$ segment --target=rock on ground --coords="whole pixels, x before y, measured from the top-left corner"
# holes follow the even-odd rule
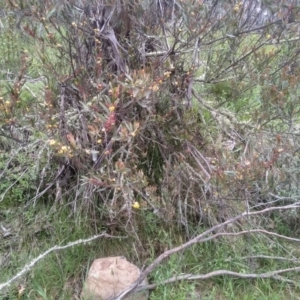
[[[137,280],[141,272],[139,268],[127,261],[125,257],[119,256],[115,257],[100,258],[93,261],[87,276],[81,295],[81,299],[88,300],[107,300],[116,296],[121,292],[127,289],[131,284]],[[149,291],[144,291],[129,296],[125,299],[132,300],[147,300],[149,296]],[[146,285],[148,281],[144,281],[143,284]]]

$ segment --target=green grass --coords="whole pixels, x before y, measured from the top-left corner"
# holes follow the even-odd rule
[[[286,254],[287,249],[296,246],[282,244],[278,241],[273,241],[274,246],[270,248],[270,241],[258,236],[237,238],[233,241],[222,239],[193,246],[184,252],[173,255],[152,272],[149,279],[151,283],[157,283],[158,287],[151,293],[150,300],[167,299],[181,300],[189,299],[206,299],[298,299],[295,295],[300,293],[293,287],[271,279],[245,280],[224,276],[203,280],[184,281],[163,285],[158,284],[171,277],[185,273],[202,274],[216,270],[225,269],[245,273],[260,273],[280,268],[292,267],[290,263],[265,260],[258,261],[254,271],[252,265],[243,257],[257,254],[279,256]],[[133,235],[127,234],[127,238],[121,240],[117,239],[108,239],[96,240],[89,244],[77,246],[48,255],[23,277],[11,286],[6,295],[12,300],[16,297],[19,285],[24,285],[25,289],[22,299],[74,299],[74,294],[79,294],[90,264],[97,257],[124,255],[132,262],[141,267],[148,264],[160,253],[181,243],[183,237],[176,228],[155,222],[148,217],[137,215],[137,222],[139,217],[145,219],[144,226],[136,231],[139,241]],[[9,258],[6,265],[1,267],[0,282],[5,282],[20,270],[25,264],[48,248],[91,236],[97,231],[102,232],[106,225],[97,220],[86,219],[79,215],[70,217],[67,209],[57,209],[53,206],[39,204],[36,209],[32,208],[26,211],[1,207],[1,221],[4,226],[12,230],[12,236],[5,239],[5,243],[1,242],[0,247],[0,256],[7,252]],[[291,279],[298,280],[298,275],[291,274]],[[125,232],[114,232],[114,235],[126,235]],[[204,228],[198,228],[195,233],[203,232]]]
[[[71,211],[67,203],[75,200],[66,198],[64,203],[53,203],[56,190],[52,190],[53,196],[39,199],[34,207],[31,202],[24,210],[25,201],[34,197],[37,187],[38,177],[44,167],[46,173],[56,172],[57,165],[52,162],[50,153],[37,152],[34,147],[26,152],[16,152],[13,159],[10,153],[2,152],[0,158],[0,173],[7,165],[7,161],[11,160],[12,167],[7,168],[7,174],[0,179],[0,224],[11,231],[11,235],[5,238],[0,237],[0,284],[11,278],[34,258],[55,245],[62,245],[106,231],[111,235],[125,237],[121,239],[99,239],[92,242],[52,253],[40,261],[24,276],[20,278],[8,289],[0,292],[0,299],[75,299],[79,295],[90,265],[93,260],[100,257],[124,255],[127,259],[140,267],[147,266],[160,254],[166,250],[180,245],[187,240],[186,234],[175,222],[165,223],[149,210],[135,210],[128,224],[125,215],[124,220],[117,219],[117,225],[101,218],[101,204],[98,211]],[[245,257],[260,255],[293,257],[299,252],[296,244],[266,238],[259,235],[253,235],[234,238],[220,239],[196,245],[183,252],[169,257],[150,274],[149,281],[159,285],[151,294],[150,300],[170,299],[174,300],[195,299],[246,299],[300,299],[299,289],[291,285],[271,279],[249,280],[223,276],[202,280],[189,280],[168,284],[161,284],[164,280],[184,273],[201,274],[223,269],[244,273],[261,273],[273,270],[293,267],[292,262],[264,259],[249,260]],[[231,114],[239,121],[249,121],[259,124],[259,113],[256,121],[254,110],[262,110],[264,86],[260,85],[259,76],[252,82],[232,82],[227,79],[228,72],[224,81],[213,84],[199,84],[194,86],[195,91],[200,95],[207,108],[194,98],[192,109],[186,111],[183,117],[184,124],[189,128],[188,133],[175,129],[178,138],[182,140],[200,133],[203,141],[212,145],[211,157],[224,137],[222,130],[230,132],[238,128],[224,127],[230,120],[226,123],[212,113],[222,107],[226,113]],[[54,45],[44,48],[42,42],[36,45],[27,43],[22,36],[11,29],[0,31],[0,52],[4,54],[0,58],[1,71],[8,70],[14,74],[19,70],[21,53],[27,50],[31,63],[27,71],[29,81],[22,87],[17,115],[25,115],[21,109],[33,108],[27,116],[38,120],[39,105],[43,102],[45,84],[49,85],[50,89],[56,90],[59,75],[67,74],[70,67],[66,56]],[[151,180],[151,184],[159,185],[163,178],[164,159],[157,146],[149,148],[141,167]],[[231,40],[227,40],[214,48],[208,47],[205,51],[212,50],[211,62],[212,72],[225,68],[230,65],[227,57],[231,50]],[[291,215],[273,214],[274,231],[289,236],[295,236],[299,230],[296,225],[299,220],[297,214],[291,223]],[[258,37],[254,35],[240,42],[236,49],[237,57],[243,55],[245,47],[254,46]],[[6,95],[13,85],[13,81],[6,78],[3,72],[0,79],[0,96]],[[272,51],[278,49],[282,46],[265,45],[257,51],[260,56],[266,56]],[[296,103],[291,109],[291,117],[298,106],[298,87],[296,86],[288,98]],[[190,235],[195,236],[207,229],[201,225],[195,228],[189,228]],[[7,139],[0,137],[1,149],[14,149],[13,144],[7,145]],[[253,57],[248,62],[258,75],[262,66],[258,62],[256,71]],[[285,275],[290,279],[299,282],[299,276],[293,273]],[[206,67],[202,66],[195,74],[197,78],[202,75]],[[189,64],[189,58],[185,54],[183,67],[187,69]],[[47,137],[45,132],[34,133],[33,137]],[[19,287],[24,286],[24,293],[18,298]],[[32,80],[43,75],[47,79],[47,83],[42,79]],[[19,176],[24,168],[28,168],[23,176]],[[203,61],[207,60],[208,54],[204,54]],[[168,105],[163,115],[169,113]],[[270,97],[266,97],[265,101],[267,106]],[[271,63],[276,66],[279,59]],[[14,20],[8,19],[11,23],[13,28]],[[9,187],[16,180],[16,185]],[[38,130],[36,125],[31,128]],[[241,87],[245,83],[245,89]],[[84,201],[79,205],[85,205]]]
[[[1,209],[1,212],[5,213],[5,220],[2,225],[11,230],[12,236],[7,238],[5,244],[1,243],[0,254],[9,253],[8,265],[4,268],[6,272],[1,272],[0,277],[0,281],[4,282],[14,275],[18,270],[32,259],[48,249],[56,245],[63,245],[67,243],[94,235],[95,231],[102,232],[102,228],[101,223],[93,224],[100,228],[98,229],[94,228],[92,221],[78,216],[70,218],[68,210],[56,210],[43,205],[39,205],[34,209],[24,211],[17,209]],[[94,258],[108,255],[114,253],[114,255],[122,255],[125,248],[123,241],[102,239],[89,244],[79,246],[50,254],[40,261],[25,278],[21,278],[20,282],[26,286],[26,291],[22,299],[32,299],[43,292],[52,300],[59,295],[63,295],[63,299],[70,299],[69,296],[73,291],[75,285],[81,286],[89,264]],[[18,287],[12,287],[13,292]]]

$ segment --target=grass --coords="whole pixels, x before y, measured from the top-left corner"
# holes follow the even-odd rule
[[[148,217],[143,226],[136,231],[139,239],[128,233],[125,239],[109,239],[97,240],[89,244],[78,246],[50,254],[38,263],[30,272],[11,287],[1,299],[16,299],[20,287],[24,285],[25,289],[21,299],[76,299],[80,292],[84,278],[93,259],[100,257],[124,255],[129,260],[141,267],[148,264],[160,253],[181,243],[183,237],[178,229],[155,222]],[[60,245],[93,235],[95,231],[102,232],[105,227],[99,220],[91,220],[78,215],[70,217],[68,209],[56,209],[54,205],[38,204],[36,208],[31,208],[26,211],[1,207],[1,224],[11,230],[12,235],[1,241],[0,248],[0,253],[2,260],[0,279],[1,283],[6,281],[19,271],[24,265],[44,251],[55,245]],[[150,275],[149,281],[158,284],[169,278],[183,273],[202,274],[216,270],[224,269],[246,273],[260,273],[280,268],[292,267],[292,263],[262,260],[253,264],[242,257],[258,254],[263,255],[283,256],[296,245],[288,245],[254,236],[238,238],[234,241],[222,239],[193,246],[184,252],[171,256]],[[298,299],[299,292],[287,284],[268,279],[247,280],[224,276],[200,281],[183,281],[171,284],[159,285],[151,294],[150,300],[167,299],[181,300],[186,299],[201,299],[220,299]],[[125,232],[116,232],[115,235],[126,236]],[[194,234],[203,230],[206,228],[196,228]],[[292,275],[293,280],[297,280],[298,275]],[[9,255],[7,260],[3,259],[4,254]]]
[[[36,205],[29,205],[24,209],[24,199],[31,199],[36,194],[36,177],[44,167],[45,172],[56,172],[55,166],[50,164],[51,153],[47,157],[47,163],[40,160],[42,165],[37,168],[36,158],[43,156],[42,150],[36,156],[33,148],[24,154],[22,149],[12,162],[16,165],[9,168],[6,163],[10,154],[2,153],[0,157],[0,169],[7,168],[7,174],[0,179],[0,198],[8,188],[9,191],[0,203],[0,225],[9,230],[12,235],[0,239],[0,284],[10,279],[25,265],[43,252],[56,245],[64,245],[70,242],[89,237],[104,231],[112,235],[124,237],[120,239],[100,239],[87,244],[52,253],[43,259],[23,277],[6,290],[0,292],[0,299],[78,299],[85,278],[92,260],[99,257],[123,255],[130,261],[141,267],[148,265],[160,254],[185,242],[187,237],[181,227],[172,220],[168,223],[158,218],[152,211],[144,209],[134,210],[130,220],[119,220],[117,225],[101,219],[101,207],[89,214],[77,211],[72,212],[66,203],[74,200],[66,198],[64,203],[53,203],[54,195],[43,199],[39,198]],[[170,284],[161,284],[164,280],[184,273],[203,274],[224,269],[242,273],[261,273],[273,270],[294,267],[293,262],[263,259],[247,259],[246,257],[259,255],[295,257],[297,253],[297,245],[273,239],[268,239],[260,235],[220,239],[196,245],[183,252],[168,258],[150,274],[149,281],[159,285],[151,294],[150,300],[169,299],[179,300],[188,299],[299,299],[300,294],[298,289],[286,283],[269,279],[249,280],[223,276],[202,280],[183,281]],[[195,91],[203,96],[205,103],[217,110],[219,102],[240,121],[254,120],[253,113],[254,108],[258,110],[262,107],[262,86],[254,83],[246,92],[241,90],[236,98],[231,81],[223,81],[219,83],[195,86]],[[33,107],[33,120],[39,110],[39,102],[43,102],[45,83],[41,76],[45,70],[63,74],[63,70],[69,68],[63,59],[58,58],[59,50],[52,47],[45,49],[37,47],[36,57],[31,57],[32,62],[27,73],[32,79],[25,83],[20,94],[20,108]],[[201,132],[204,141],[214,145],[214,149],[222,148],[221,141],[222,136],[219,127],[226,131],[225,122],[219,122],[209,109],[193,98],[193,108],[184,115],[190,130],[189,134]],[[6,35],[0,44],[0,49],[11,55],[0,59],[8,70],[16,72],[19,66],[16,62],[25,46],[31,56],[34,46],[25,43],[18,34],[14,40]],[[159,185],[163,175],[164,160],[158,148],[149,148],[142,166],[153,184]],[[275,215],[273,219],[275,226],[274,231],[290,236],[295,236],[296,228],[291,229],[291,224],[283,222],[284,218],[290,220],[289,216]],[[7,84],[5,75],[1,81],[1,95],[6,94],[13,83]],[[207,229],[204,225],[189,229],[190,236],[195,236]],[[274,50],[276,46],[263,46],[260,55],[265,55]],[[24,167],[29,167],[21,178],[10,170],[19,171],[18,166],[22,172]],[[57,78],[48,77],[47,85],[55,85]],[[215,53],[211,60],[216,61],[215,68],[219,68],[218,60],[222,61]],[[300,277],[296,274],[289,274],[289,278],[298,281]],[[9,189],[13,179],[18,183]],[[223,46],[230,50],[228,40]],[[197,76],[201,76],[204,70],[198,70]],[[227,189],[230,184],[227,180],[224,184]],[[47,67],[47,63],[52,63],[52,69]],[[171,197],[172,190],[165,198]],[[299,221],[297,215],[293,222]],[[179,130],[176,136],[181,138]],[[244,47],[242,42],[239,47]],[[38,80],[33,79],[40,76]]]
[[[11,229],[12,236],[7,238],[5,244],[1,243],[1,254],[5,253],[9,256],[7,260],[8,265],[4,268],[6,272],[1,272],[0,281],[3,282],[7,280],[31,259],[55,245],[62,245],[82,238],[92,236],[95,232],[90,221],[77,216],[70,218],[67,209],[63,210],[56,210],[43,205],[39,205],[35,208],[25,212],[17,209],[13,210],[2,210],[6,215],[3,224],[4,227]],[[54,299],[59,295],[63,295],[63,299],[69,299],[71,293],[76,283],[81,286],[83,278],[92,259],[103,256],[107,256],[113,252],[117,255],[123,255],[124,247],[122,241],[116,240],[100,240],[88,245],[80,245],[76,247],[62,251],[53,253],[43,259],[29,274],[26,279],[22,278],[18,284],[23,284],[27,288],[23,299],[33,299],[43,292],[50,299]],[[101,224],[97,224],[101,232]],[[11,292],[13,292],[18,287],[14,287]]]

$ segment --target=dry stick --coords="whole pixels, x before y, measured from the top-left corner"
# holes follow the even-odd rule
[[[177,276],[172,277],[168,279],[157,284],[152,284],[140,287],[136,291],[139,292],[145,290],[151,290],[161,285],[172,283],[179,281],[186,280],[203,280],[212,278],[218,276],[230,276],[247,279],[269,278],[273,278],[278,280],[287,282],[292,283],[297,286],[300,284],[295,281],[291,280],[282,277],[278,275],[284,273],[293,271],[296,272],[300,271],[300,267],[293,267],[295,268],[290,268],[273,271],[260,274],[251,274],[244,273],[246,274],[231,271],[227,270],[218,270],[205,274],[196,274],[198,275],[190,274],[185,274]]]
[[[197,94],[193,88],[192,93],[193,95],[199,102],[200,103],[207,109],[211,112],[222,115],[228,118],[232,121],[232,117],[233,117],[232,115],[226,112],[222,111],[220,111],[214,108],[203,101]]]
[[[24,175],[26,174],[29,168],[26,168],[20,175],[20,176],[13,181],[11,185],[10,183],[10,186],[6,188],[6,190],[1,194],[1,198],[0,201],[1,203],[4,199],[8,191],[10,191],[13,186],[16,185],[23,176]]]
[[[193,83],[193,79],[194,78],[190,77],[188,82],[187,95],[188,108],[191,108],[192,104],[191,105],[192,97],[192,91]],[[195,44],[193,54],[193,58],[192,63],[195,64],[197,52],[197,50],[199,46],[199,38],[197,38]]]
[[[39,261],[45,257],[52,252],[55,251],[66,249],[77,245],[89,243],[90,242],[101,237],[112,238],[122,238],[124,237],[112,236],[105,233],[103,233],[99,235],[95,235],[86,239],[82,239],[71,242],[63,246],[59,246],[57,245],[49,249],[34,259],[29,263],[22,268],[20,272],[19,272],[14,276],[6,282],[0,284],[0,291],[4,288],[8,286],[20,277],[24,275],[26,273]]]
[[[208,235],[219,230],[229,224],[234,223],[243,218],[247,218],[248,217],[266,213],[271,211],[292,209],[293,208],[300,208],[300,202],[296,202],[296,203],[289,205],[277,207],[273,207],[267,208],[263,210],[252,212],[245,212],[241,214],[222,223],[216,225],[207,230],[194,238],[183,244],[170,250],[164,252],[153,261],[142,273],[139,278],[134,282],[130,288],[123,292],[116,297],[112,299],[117,300],[121,300],[130,294],[136,291],[137,288],[143,281],[163,260],[171,255],[184,250],[193,245],[197,243],[206,241],[217,237],[221,235],[234,235],[235,233],[230,234],[228,233],[218,233],[212,236],[206,237]],[[284,238],[288,239],[292,239],[294,241],[299,239],[294,239],[286,237]],[[285,237],[280,235],[274,234],[279,237]],[[250,231],[246,231],[243,233],[247,233]],[[265,230],[264,233],[268,233]]]
[[[201,168],[204,173],[205,173],[207,181],[212,177],[210,175],[202,165],[199,160],[196,156],[195,154],[196,152],[197,156],[201,158],[205,163],[210,173],[212,172],[211,166],[210,165],[208,161],[195,146],[194,147],[191,143],[187,142],[188,147],[193,149],[195,152],[195,153],[191,151],[190,152],[198,164]]]
[[[65,143],[67,140],[67,132],[66,125],[65,106],[65,100],[66,86],[63,82],[60,87],[60,104],[59,102],[60,107],[59,116],[60,120],[59,123],[59,127],[60,133]]]
[[[6,134],[1,128],[0,131],[0,136],[2,136],[17,142],[17,143],[24,144],[25,144],[23,140],[22,142],[21,140],[14,137]]]
[[[263,255],[255,255],[251,256],[246,256],[239,258],[244,260],[247,259],[266,259],[273,260],[286,261],[294,263],[299,263],[300,261],[297,259],[291,259],[284,257],[273,256]]]
[[[35,204],[37,200],[37,199],[41,197],[43,195],[55,184],[57,180],[63,172],[65,169],[65,165],[61,166],[57,173],[57,174],[54,180],[50,183],[49,183],[45,189],[37,194],[31,199],[30,199],[24,207],[24,209],[31,205],[33,201]]]
[[[290,241],[299,242],[300,242],[300,239],[288,237],[283,235],[278,234],[274,232],[272,232],[262,229],[251,229],[253,230],[249,230],[233,233],[222,233],[214,235],[216,236],[236,236],[244,234],[255,233],[262,233],[276,237]]]
[[[284,239],[290,241],[296,242],[300,242],[300,239],[288,237],[283,235],[280,235],[274,232],[270,232],[263,229],[251,229],[249,230],[245,230],[245,231],[226,233],[228,232],[220,232],[205,238],[200,239],[198,242],[206,242],[218,238],[216,237],[225,236],[237,236],[245,234],[256,233],[262,233],[276,237]],[[173,249],[169,250],[170,251]]]
[[[295,285],[299,285],[298,283],[292,280],[287,279],[277,275],[284,273],[292,271],[300,271],[300,267],[294,267],[292,268],[282,269],[260,274],[243,274],[226,270],[217,270],[203,275],[199,274],[196,275],[192,274],[184,274],[177,276],[172,277],[158,284],[152,284],[144,286],[137,288],[136,292],[147,290],[155,289],[159,285],[171,283],[178,281],[185,280],[194,280],[198,279],[202,280],[207,279],[218,276],[228,275],[233,276],[240,278],[252,279],[259,278],[273,278],[278,280],[287,282],[292,283]],[[203,242],[208,241],[220,236],[235,236],[252,233],[263,233],[284,239],[292,241],[300,242],[300,239],[292,238],[277,234],[278,233],[271,232],[264,230],[256,229],[254,230],[243,231],[235,233],[218,233],[200,241]],[[256,256],[259,258],[269,258],[275,259],[286,260],[288,259],[282,257],[260,256]],[[295,263],[295,260],[288,260]]]

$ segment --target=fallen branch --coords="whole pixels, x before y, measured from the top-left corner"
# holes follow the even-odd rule
[[[271,278],[277,280],[294,284],[295,286],[299,286],[300,284],[294,281],[278,275],[281,274],[293,271],[296,272],[300,271],[300,267],[293,267],[295,268],[290,268],[273,271],[268,272],[259,274],[251,273],[240,273],[227,270],[218,270],[205,274],[199,274],[195,275],[191,274],[184,274],[177,276],[172,277],[168,279],[157,284],[152,284],[140,287],[135,291],[138,292],[145,290],[152,290],[158,287],[158,286],[176,282],[184,280],[201,280],[210,279],[214,277],[221,276],[229,276],[246,279],[262,279]]]
[[[294,238],[289,237],[272,232],[262,229],[250,229],[252,230],[247,230],[234,233],[235,232],[229,233],[221,233],[215,234],[215,235],[210,237],[209,239],[218,237],[219,236],[236,236],[244,234],[257,233],[262,233],[276,237],[290,241],[299,242],[300,242],[300,239]],[[201,240],[201,242],[203,241],[205,240]]]
[[[300,261],[300,260],[296,259],[291,259],[283,257],[272,256],[264,255],[255,255],[251,256],[247,256],[243,257],[240,258],[244,260],[249,259],[266,259],[282,261],[286,261],[294,263],[299,263]]]
[[[300,242],[300,239],[295,239],[287,237],[274,233],[269,232],[264,230],[252,230],[244,231],[237,233],[226,233],[218,232],[224,227],[229,224],[235,223],[241,219],[246,218],[257,215],[264,214],[271,211],[292,209],[293,208],[300,208],[300,202],[296,202],[296,203],[288,205],[275,207],[270,207],[259,211],[249,212],[245,212],[222,223],[218,224],[214,226],[192,239],[182,245],[166,251],[160,255],[142,272],[140,276],[132,286],[128,289],[118,295],[114,300],[120,300],[124,299],[130,294],[136,292],[138,287],[151,272],[166,258],[176,253],[184,250],[195,244],[213,239],[219,236],[226,235],[238,235],[253,232],[259,232],[268,234],[272,234],[274,236],[287,239],[287,240]],[[297,269],[298,268],[293,268],[293,270]],[[216,233],[212,235],[212,233]]]
[[[46,257],[50,253],[55,251],[62,250],[75,246],[88,243],[94,240],[102,237],[111,238],[122,238],[120,237],[112,236],[105,233],[103,233],[99,235],[95,235],[86,239],[82,239],[71,242],[63,246],[59,246],[57,245],[49,249],[34,259],[29,263],[22,268],[20,272],[19,272],[5,283],[0,284],[0,292],[3,288],[7,287],[30,270],[37,262]]]

